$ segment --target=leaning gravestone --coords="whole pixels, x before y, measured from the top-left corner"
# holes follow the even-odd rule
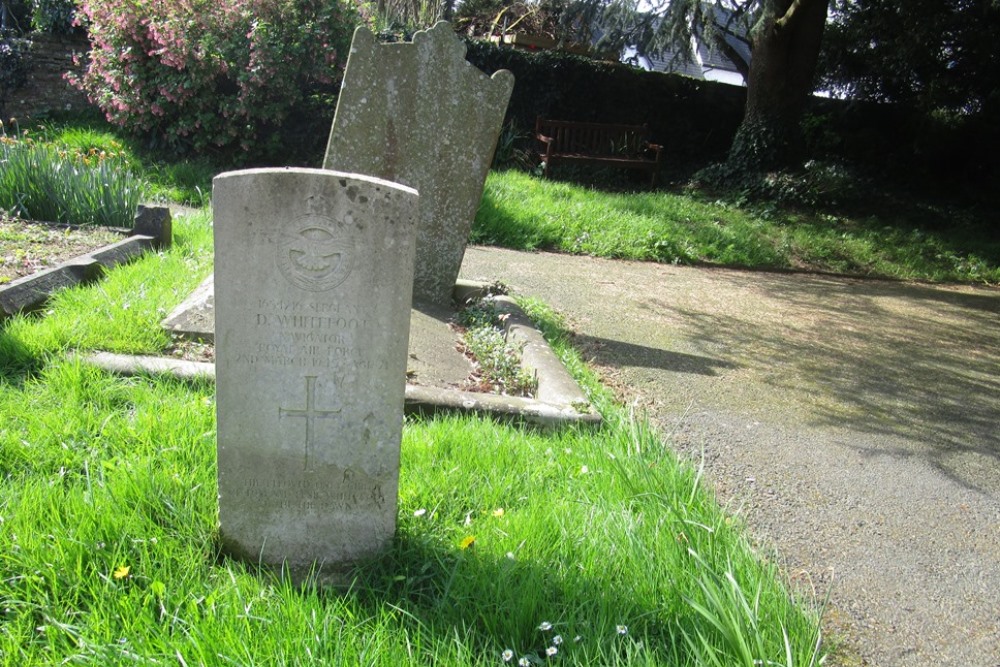
[[[214,179],[215,308],[220,526],[224,550],[233,555],[286,569],[299,581],[315,567],[320,577],[334,579],[347,564],[378,552],[394,535],[418,196],[413,189],[373,178],[314,169],[262,169],[222,174]]]
[[[459,271],[514,82],[512,73],[502,69],[489,78],[464,59],[466,48],[448,23],[440,22],[430,30],[415,33],[412,43],[377,44],[373,35],[363,27],[355,31],[323,168],[367,174],[408,185],[421,192],[414,291],[415,300],[449,305]]]

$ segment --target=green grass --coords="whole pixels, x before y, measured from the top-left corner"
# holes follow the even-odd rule
[[[516,171],[490,173],[472,236],[474,242],[528,250],[543,249],[607,257],[689,264],[708,264],[759,269],[798,269],[891,278],[943,281],[1000,283],[1000,237],[986,217],[970,211],[909,201],[892,201],[873,191],[871,208],[860,213],[800,212],[786,209],[750,210],[690,194],[661,192],[609,193],[567,183],[547,181]]]
[[[61,291],[42,315],[15,318],[0,327],[0,636],[0,665],[56,664],[297,665],[499,665],[504,650],[542,662],[556,635],[563,639],[551,664],[606,665],[696,665],[813,664],[818,629],[814,613],[794,602],[770,562],[758,557],[701,484],[698,471],[678,463],[661,439],[611,400],[563,337],[556,317],[538,301],[524,301],[607,417],[601,430],[543,431],[471,417],[410,418],[404,426],[397,538],[380,560],[360,565],[350,592],[293,587],[251,565],[218,556],[213,385],[154,377],[119,378],[65,358],[71,348],[155,353],[168,343],[155,323],[211,269],[210,224],[204,215],[178,220],[175,247],[114,270],[100,284]]]
[[[1000,237],[992,220],[992,208],[933,202],[915,194],[893,196],[870,184],[856,184],[866,192],[851,209],[796,209],[780,206],[738,206],[694,192],[607,192],[567,183],[547,181],[517,171],[491,172],[472,234],[473,242],[527,250],[542,249],[607,257],[687,264],[705,264],[756,269],[818,271],[887,278],[945,282],[1000,283]],[[235,167],[213,164],[209,159],[167,160],[114,128],[97,121],[63,121],[30,127],[30,136],[54,148],[76,154],[114,153],[142,174],[149,199],[199,206],[210,203],[212,176]],[[0,202],[4,187],[0,174]]]

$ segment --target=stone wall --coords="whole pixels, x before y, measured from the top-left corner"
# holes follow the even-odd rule
[[[14,118],[34,117],[57,111],[79,110],[90,105],[86,95],[72,87],[65,79],[65,73],[72,71],[82,72],[85,68],[86,54],[89,49],[87,38],[46,35],[31,35],[29,82],[26,86],[12,92],[7,105],[7,114]],[[74,65],[73,61],[74,54],[80,55],[81,65]]]

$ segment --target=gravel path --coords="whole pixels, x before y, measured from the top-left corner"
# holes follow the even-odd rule
[[[776,553],[791,580],[822,597],[833,591],[826,628],[847,641],[839,663],[853,665],[940,665],[1000,667],[1000,289],[944,287],[820,276],[773,274],[671,266],[473,247],[468,250],[461,275],[470,279],[505,282],[518,293],[539,297],[564,314],[585,356],[625,398],[642,406],[680,452],[704,463],[723,503],[746,518],[753,538]]]

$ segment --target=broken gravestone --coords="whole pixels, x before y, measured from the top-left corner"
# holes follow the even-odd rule
[[[452,294],[514,82],[512,73],[504,69],[488,77],[464,59],[466,48],[448,23],[440,22],[429,30],[415,33],[412,43],[379,44],[365,27],[355,31],[323,168],[371,175],[413,187],[420,193],[414,293],[414,300],[449,305]]]

